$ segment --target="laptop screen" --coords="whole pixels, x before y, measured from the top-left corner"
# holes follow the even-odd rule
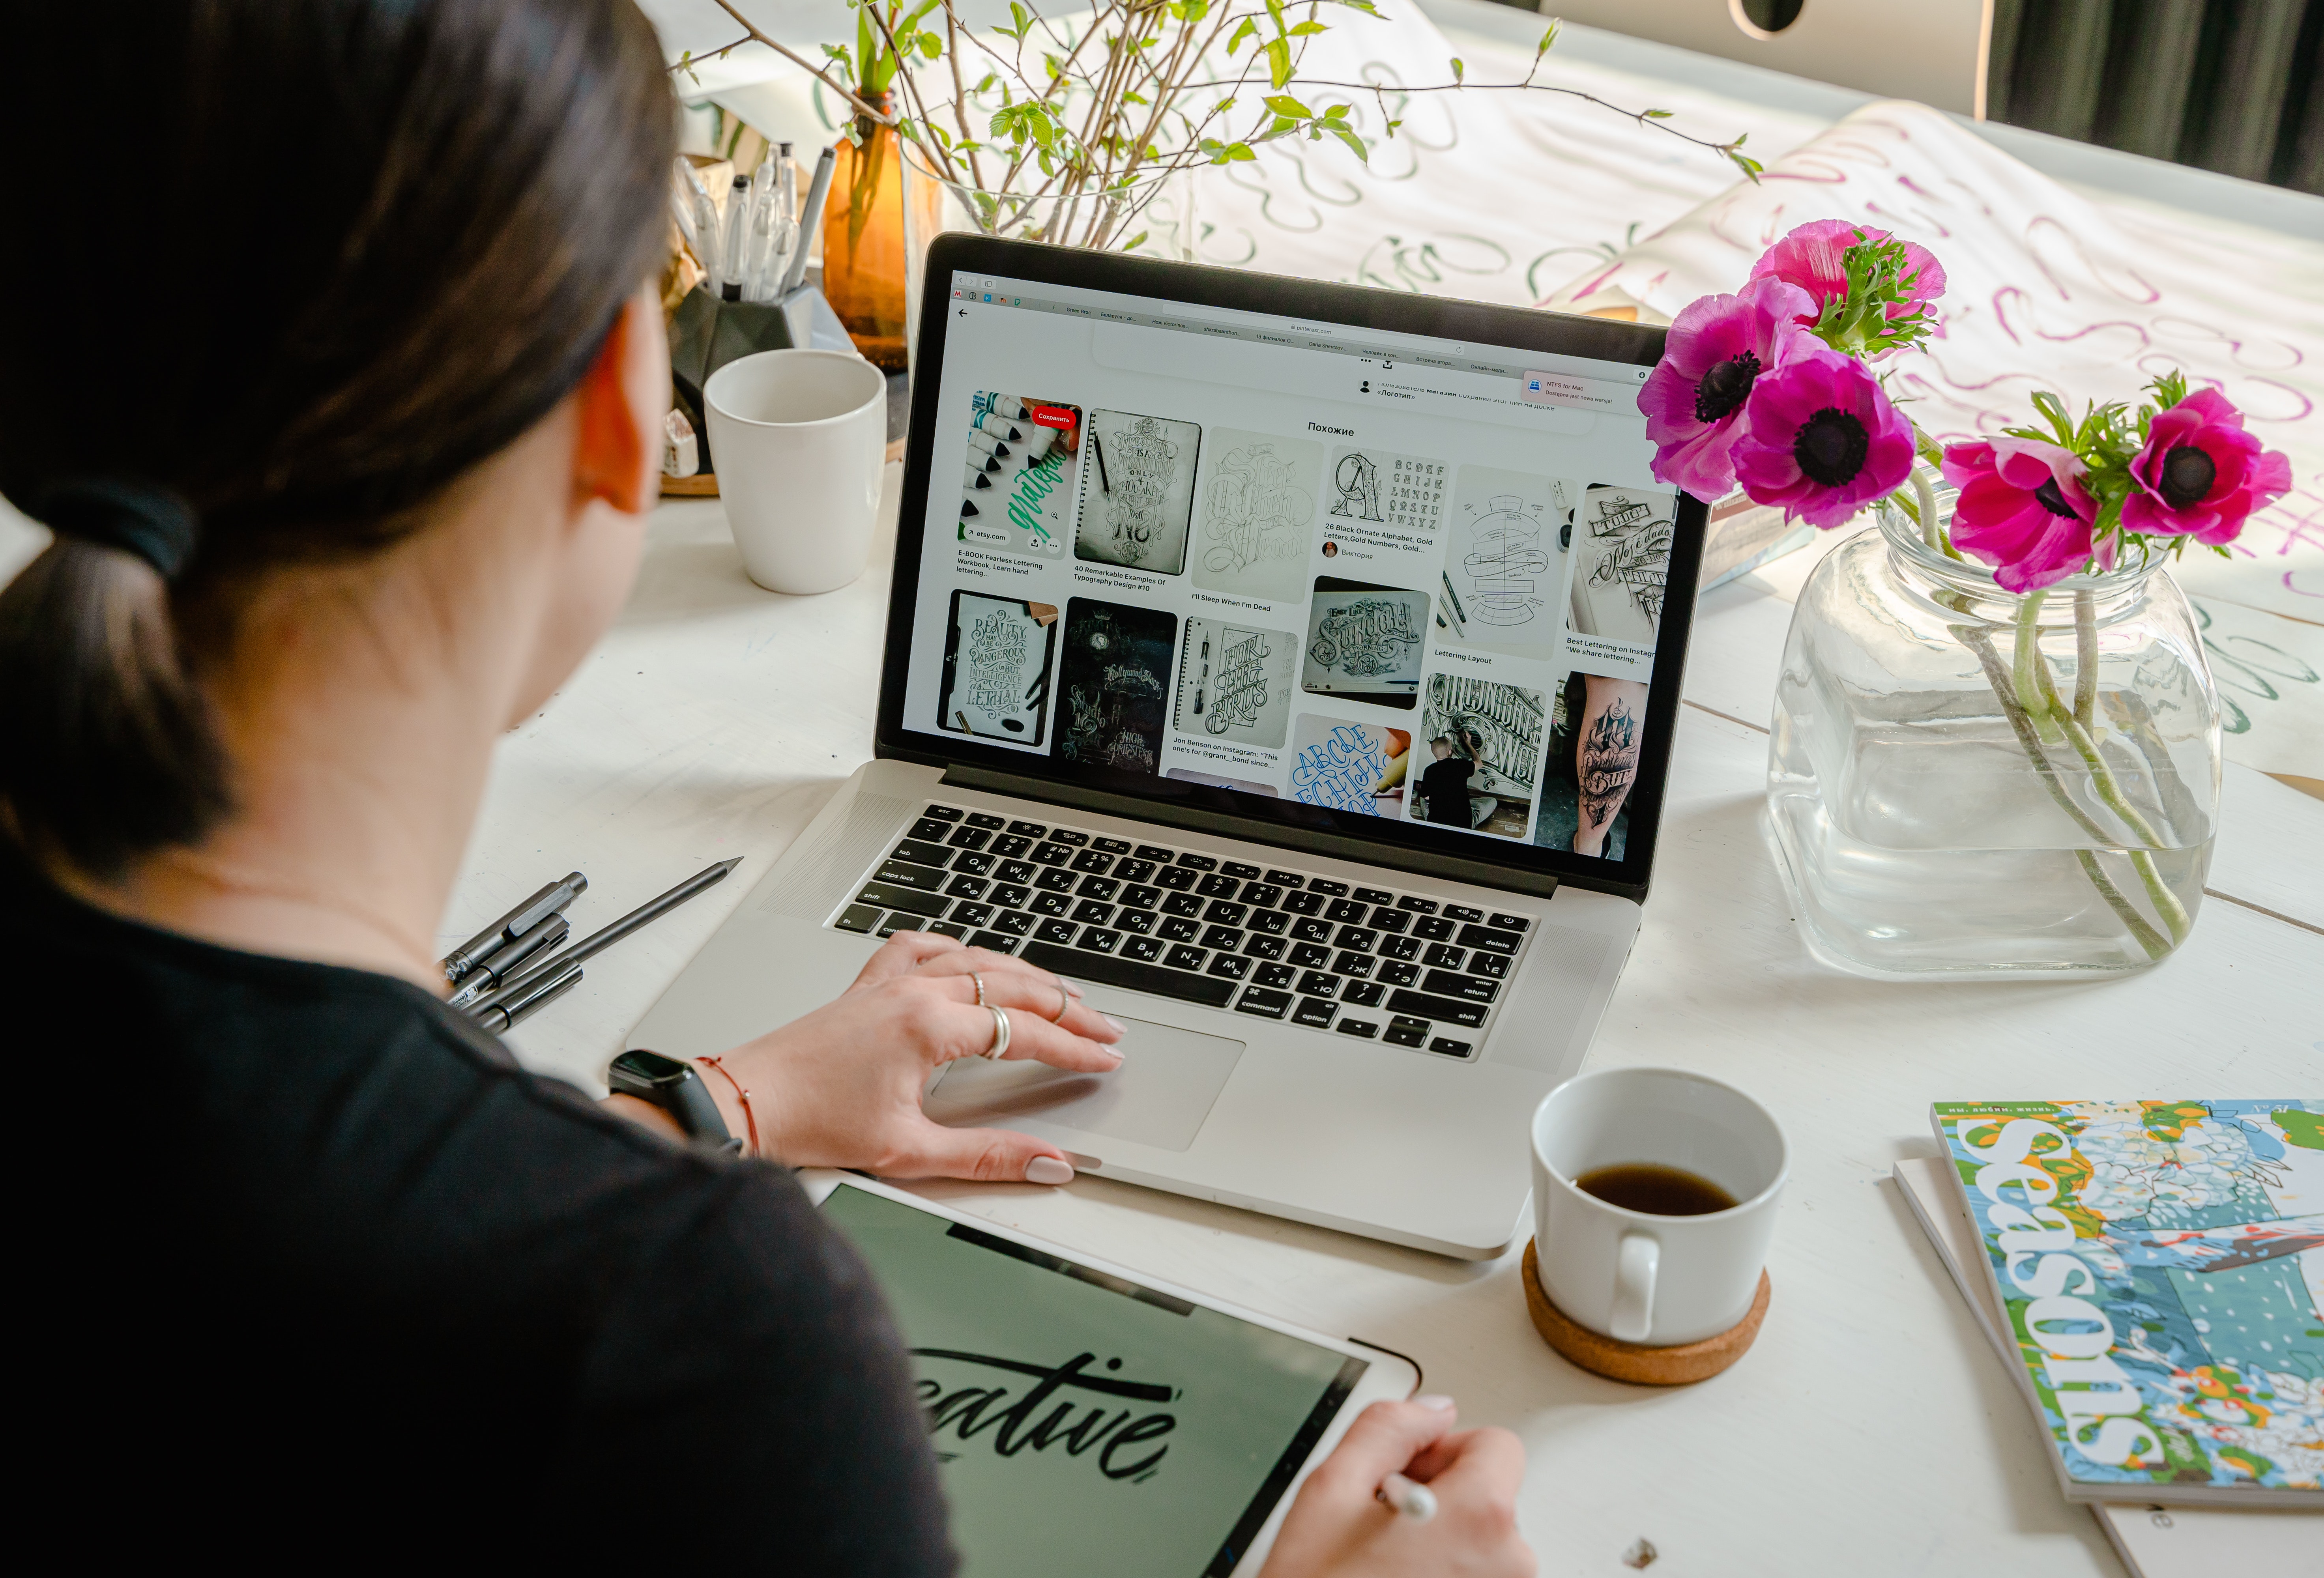
[[[1684,624],[1666,599],[1691,595],[1701,510],[1652,477],[1637,392],[1661,345],[1656,331],[1229,274],[1234,289],[1149,293],[1100,287],[1049,261],[1090,255],[977,243],[936,254],[1042,260],[1015,273],[930,266],[916,409],[899,595],[911,598],[897,726],[915,753],[1088,785],[1162,805],[1193,805],[1502,867],[1644,880],[1668,724]],[[1217,281],[1222,272],[1132,264],[1129,282]],[[1380,327],[1381,318],[1456,318],[1462,339]],[[1269,292],[1297,298],[1301,311],[1269,310]],[[1566,337],[1596,355],[1544,348]]]

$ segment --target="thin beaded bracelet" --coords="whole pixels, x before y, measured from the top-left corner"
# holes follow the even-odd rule
[[[706,1055],[695,1060],[697,1064],[710,1066],[724,1077],[736,1094],[745,1116],[750,1156],[760,1157],[760,1141],[750,1090],[743,1086],[725,1066],[722,1057]]]

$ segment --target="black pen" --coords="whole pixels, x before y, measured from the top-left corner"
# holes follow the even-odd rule
[[[1102,444],[1093,426],[1090,432],[1090,440],[1100,474],[1102,491],[1110,496],[1110,481],[1103,458]]]
[[[471,1018],[484,1029],[496,1034],[507,1031],[512,1025],[577,984],[585,975],[576,962],[549,968],[546,974],[526,983],[516,983],[493,1001],[471,1010]]]
[[[525,963],[546,950],[563,945],[571,931],[567,917],[557,912],[484,957],[447,1000],[447,1006],[461,1010],[495,991],[516,974]]]
[[[458,985],[486,958],[515,938],[533,929],[549,916],[562,910],[589,886],[586,875],[575,871],[560,881],[547,885],[439,962],[448,984]]]
[[[507,982],[491,1001],[468,1011],[480,1015],[551,973],[595,955],[722,881],[743,858],[734,857],[707,868],[579,942],[530,966]]]

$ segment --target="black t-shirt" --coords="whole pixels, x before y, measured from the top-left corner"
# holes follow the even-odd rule
[[[1456,753],[1434,762],[1422,773],[1421,789],[1426,801],[1426,821],[1466,827],[1470,823],[1471,807],[1468,793],[1468,782],[1475,766],[1470,760]]]
[[[516,1065],[500,1044],[411,984],[363,972],[238,953],[111,918],[0,865],[0,924],[16,1093],[11,1157],[14,1432],[33,1469],[18,1477],[19,1507],[124,1564],[218,1552],[255,1568],[521,1561],[523,1567],[914,1575],[952,1572],[935,1471],[899,1341],[864,1269],[780,1169],[678,1149]]]

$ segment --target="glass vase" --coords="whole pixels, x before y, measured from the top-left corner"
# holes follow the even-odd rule
[[[1889,978],[2008,979],[2105,975],[2150,967],[2184,942],[2200,908],[2216,831],[2221,771],[2220,706],[2188,601],[2161,565],[2126,565],[2020,596],[1997,586],[1989,569],[1930,547],[1904,511],[1884,502],[1876,522],[1822,559],[1796,602],[1775,701],[1768,760],[1769,829],[1805,941],[1820,959],[1855,973]],[[1949,520],[1951,491],[1938,494],[1939,520]]]
[[[1142,256],[1194,262],[1197,231],[1194,210],[1196,175],[1193,169],[1173,170],[1105,189],[1065,186],[1028,170],[1039,189],[1029,191],[993,191],[948,178],[932,167],[927,152],[907,141],[900,153],[904,177],[905,283],[907,318],[916,337],[927,252],[936,236],[948,231],[966,231],[1003,238],[1038,241]]]
[[[861,354],[888,373],[905,371],[908,353],[904,183],[895,128],[859,115],[853,125],[857,141],[839,140],[823,216],[822,291]],[[885,96],[872,101],[887,108]]]

